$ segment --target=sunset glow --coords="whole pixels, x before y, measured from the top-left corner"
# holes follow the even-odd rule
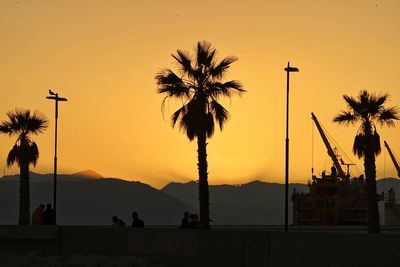
[[[170,56],[178,49],[192,52],[197,41],[208,40],[219,52],[219,58],[233,55],[240,59],[231,66],[227,79],[241,81],[247,93],[223,102],[232,116],[222,133],[218,130],[208,142],[209,179],[211,184],[238,184],[257,179],[262,181],[284,183],[286,76],[284,68],[289,61],[301,71],[291,75],[290,110],[290,181],[305,183],[310,178],[312,163],[312,124],[310,112],[314,112],[318,118],[358,167],[353,170],[355,175],[361,175],[364,166],[351,152],[353,140],[358,127],[340,127],[332,122],[333,117],[346,107],[342,95],[357,95],[362,88],[374,93],[387,92],[391,95],[387,106],[400,106],[400,72],[398,68],[400,60],[400,1],[344,0],[243,1],[235,0],[206,1],[156,0],[145,1],[125,0],[110,1],[86,0],[2,0],[0,4],[0,30],[2,37],[0,44],[0,121],[6,120],[6,111],[22,108],[42,111],[49,120],[49,129],[42,135],[33,137],[39,146],[40,158],[34,172],[51,173],[53,169],[54,145],[54,103],[45,99],[49,87],[69,100],[60,104],[58,156],[59,172],[70,173],[92,169],[104,176],[142,181],[158,188],[171,181],[197,180],[197,161],[196,142],[190,142],[182,132],[171,127],[170,116],[179,106],[179,102],[168,102],[163,116],[161,110],[162,96],[156,93],[155,74],[162,68],[174,68],[174,59]],[[331,162],[316,130],[314,130],[314,167],[316,172],[330,169]],[[7,169],[5,165],[7,154],[16,140],[1,135],[0,140],[0,174],[18,174],[18,168]],[[398,176],[389,157],[384,150],[377,160],[377,178]],[[400,154],[399,125],[394,128],[378,128],[381,138],[389,143],[393,151]]]

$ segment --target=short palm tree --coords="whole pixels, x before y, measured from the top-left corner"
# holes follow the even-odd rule
[[[19,224],[21,225],[30,223],[30,198],[29,175],[29,165],[31,164],[36,165],[39,155],[38,147],[35,142],[31,139],[30,135],[42,133],[47,127],[47,119],[41,114],[37,112],[32,113],[28,110],[21,110],[17,109],[14,111],[7,113],[8,119],[7,121],[3,121],[0,125],[0,133],[4,133],[10,136],[17,136],[17,139],[13,147],[10,151],[7,158],[7,165],[10,166],[16,163],[20,169],[19,216]]]
[[[236,61],[237,57],[226,57],[219,61],[216,58],[216,49],[211,47],[209,42],[203,41],[197,43],[194,56],[180,50],[171,56],[177,61],[178,67],[177,73],[170,69],[164,69],[158,73],[155,77],[158,87],[158,93],[166,95],[164,100],[168,98],[174,98],[182,100],[182,105],[172,116],[172,127],[178,123],[181,130],[185,132],[190,142],[197,137],[198,155],[199,195],[200,217],[200,225],[205,228],[210,227],[209,209],[208,168],[206,147],[208,138],[212,137],[216,122],[222,130],[229,117],[229,112],[218,102],[221,97],[226,97],[230,98],[233,94],[240,94],[245,92],[239,82],[234,80],[224,82],[222,81],[232,63]]]
[[[378,199],[376,181],[376,172],[375,157],[381,152],[380,139],[376,126],[376,122],[382,125],[391,127],[395,125],[394,121],[399,119],[396,106],[387,108],[384,106],[389,96],[388,94],[378,95],[368,93],[366,90],[362,90],[356,98],[346,95],[342,96],[347,104],[347,111],[343,111],[334,118],[334,122],[341,124],[353,124],[360,122],[361,124],[358,129],[354,142],[353,149],[353,153],[359,157],[364,159],[364,165],[366,180],[366,186],[368,201],[368,233],[380,233],[380,228],[378,206]]]

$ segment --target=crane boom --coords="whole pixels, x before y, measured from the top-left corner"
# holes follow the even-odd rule
[[[399,178],[400,176],[400,168],[399,164],[396,159],[389,146],[385,140],[384,142],[385,146],[391,158],[396,169],[398,173]]]
[[[332,148],[318,120],[314,114],[315,113],[311,113],[313,121],[314,121],[317,128],[325,145],[326,146],[328,155],[330,156],[337,171],[338,171],[338,175],[341,177],[345,177],[346,176],[333,149]]]

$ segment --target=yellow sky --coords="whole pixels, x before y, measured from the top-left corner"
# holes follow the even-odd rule
[[[400,105],[400,31],[400,0],[313,0],[247,1],[233,0],[219,1],[157,0],[142,1],[128,0],[1,0],[0,5],[0,120],[6,119],[5,113],[17,107],[43,111],[50,120],[48,132],[36,138],[41,154],[35,172],[52,172],[54,132],[54,103],[45,99],[48,88],[53,88],[70,101],[60,104],[59,137],[59,171],[65,174],[91,168],[104,175],[142,181],[158,187],[170,181],[185,181],[197,178],[196,142],[189,142],[184,134],[170,127],[169,115],[179,107],[171,101],[164,120],[160,110],[162,96],[157,95],[154,74],[162,68],[174,66],[171,54],[177,49],[192,51],[198,40],[209,40],[219,51],[220,57],[235,55],[240,59],[233,64],[228,79],[240,80],[248,92],[225,103],[231,114],[231,118],[223,132],[217,132],[208,144],[209,176],[210,183],[241,183],[256,179],[272,182],[283,182],[284,168],[285,112],[286,75],[283,69],[288,61],[301,70],[291,76],[290,177],[291,182],[306,182],[310,178],[312,137],[310,112],[314,111],[320,120],[362,171],[364,165],[351,154],[352,141],[357,129],[337,126],[332,123],[333,116],[344,108],[343,94],[355,95],[362,89],[378,92],[389,92],[392,96],[389,105]],[[315,169],[319,172],[330,167],[330,161],[315,131]],[[400,155],[399,127],[379,130],[381,135]],[[378,177],[397,175],[388,157],[383,154],[377,159]],[[14,141],[6,136],[0,136],[0,170]],[[5,169],[6,173],[17,173],[17,168]]]

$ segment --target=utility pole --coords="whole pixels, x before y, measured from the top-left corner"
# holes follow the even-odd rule
[[[52,92],[50,88],[49,91],[50,96],[45,97],[48,99],[54,100],[55,102],[55,144],[54,163],[54,174],[53,201],[53,205],[55,216],[57,213],[57,164],[57,132],[58,112],[58,102],[61,101],[67,101],[67,99],[65,98],[59,97],[57,93]]]

